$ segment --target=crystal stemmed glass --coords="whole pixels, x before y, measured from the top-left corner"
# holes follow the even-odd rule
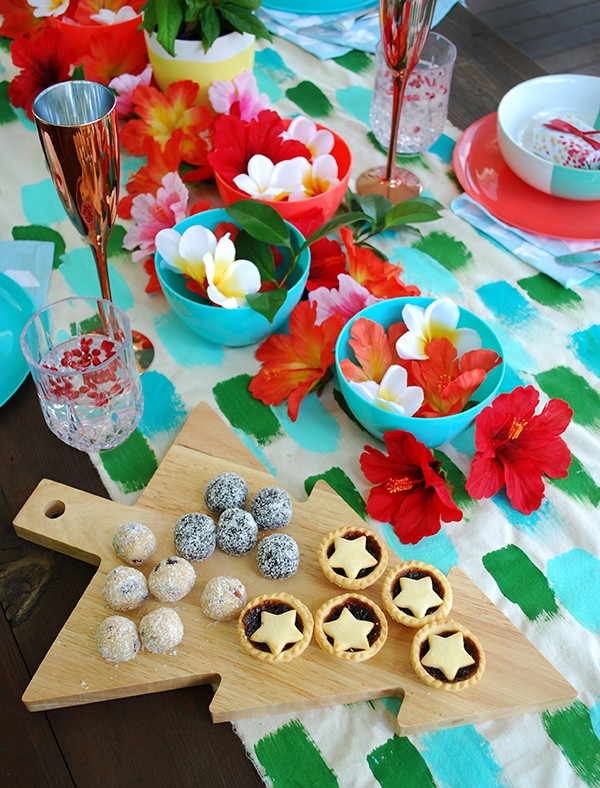
[[[99,279],[102,298],[112,300],[108,269],[107,250],[108,238],[115,221],[119,195],[120,173],[120,156],[118,136],[118,121],[115,95],[107,86],[88,80],[74,80],[55,84],[42,91],[34,100],[32,109],[43,151],[53,183],[70,220],[92,249]],[[140,365],[147,366],[153,354],[149,340],[138,332],[133,332],[134,344]]]
[[[382,194],[395,204],[420,194],[423,187],[418,177],[408,170],[396,166],[396,151],[402,105],[407,81],[418,62],[429,31],[436,0],[380,0],[379,12],[383,52],[386,62],[392,73],[393,85],[393,95],[390,137],[386,165],[369,169],[359,176],[356,186],[359,194]]]

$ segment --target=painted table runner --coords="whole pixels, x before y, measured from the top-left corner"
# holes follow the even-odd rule
[[[447,296],[486,319],[502,341],[508,366],[504,390],[532,383],[546,400],[554,396],[567,399],[575,414],[564,436],[573,456],[569,477],[548,482],[542,507],[527,518],[515,510],[503,494],[476,502],[465,493],[465,478],[475,449],[472,430],[436,451],[456,489],[455,498],[465,517],[414,545],[401,545],[388,524],[379,525],[392,548],[403,558],[426,561],[445,571],[458,564],[575,687],[579,698],[568,708],[403,738],[391,734],[398,700],[372,702],[241,722],[234,726],[266,784],[277,786],[551,786],[600,785],[600,677],[600,578],[598,510],[600,499],[600,324],[600,277],[567,290],[485,238],[447,208],[460,191],[449,164],[457,130],[450,127],[430,151],[407,162],[426,184],[427,193],[447,207],[440,220],[420,227],[420,234],[389,232],[379,241],[391,260],[401,263],[405,282],[418,285],[424,295]],[[302,500],[318,478],[323,478],[363,517],[369,486],[359,466],[364,445],[380,445],[348,418],[339,405],[334,380],[320,396],[309,394],[295,423],[289,419],[285,405],[269,408],[250,396],[247,384],[259,368],[254,347],[227,349],[201,341],[178,321],[161,295],[146,295],[147,274],[121,247],[127,223],[119,222],[111,237],[111,279],[115,301],[128,313],[135,327],[152,338],[157,352],[152,366],[143,376],[145,411],[138,429],[120,449],[94,459],[112,498],[129,504],[136,500],[189,413],[202,399],[222,414],[240,438],[293,496]],[[0,239],[30,238],[55,241],[55,263],[48,300],[74,293],[88,295],[97,286],[92,257],[65,217],[45,169],[34,125],[6,101],[6,84],[15,72],[6,50],[1,54],[0,128]],[[354,152],[353,176],[384,159],[367,125],[374,70],[369,56],[359,52],[323,63],[285,41],[278,40],[257,53],[255,72],[260,86],[282,115],[305,114],[342,134]],[[141,163],[124,157],[123,171],[135,171]]]

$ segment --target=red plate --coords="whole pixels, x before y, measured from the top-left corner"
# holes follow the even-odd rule
[[[496,218],[508,224],[526,231],[556,238],[579,240],[600,240],[600,201],[576,201],[555,197],[534,189],[515,175],[505,162],[498,147],[495,112],[474,122],[462,135],[454,148],[453,165],[456,177],[467,194]]]

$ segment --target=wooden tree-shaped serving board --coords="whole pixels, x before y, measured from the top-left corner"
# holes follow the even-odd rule
[[[196,564],[197,584],[186,598],[174,605],[185,624],[185,637],[173,654],[155,654],[142,650],[133,660],[115,665],[104,660],[95,649],[95,630],[102,619],[111,614],[100,592],[107,573],[120,562],[111,545],[115,527],[132,520],[147,524],[156,533],[158,545],[155,555],[143,571],[147,574],[158,561],[174,553],[173,530],[176,519],[186,512],[204,510],[203,493],[207,481],[221,472],[234,471],[245,477],[251,494],[275,481],[221,419],[204,403],[193,413],[136,505],[125,506],[43,479],[14,520],[15,530],[21,537],[97,565],[99,569],[22,696],[29,710],[44,710],[209,683],[219,684],[209,710],[216,722],[392,696],[404,698],[397,718],[396,733],[404,735],[566,705],[575,697],[575,690],[523,635],[460,570],[453,569],[449,576],[455,597],[451,615],[478,635],[488,658],[485,674],[476,686],[457,693],[432,690],[418,680],[409,661],[409,647],[414,631],[390,621],[388,641],[372,660],[354,664],[326,655],[313,640],[301,656],[287,664],[266,664],[248,655],[238,642],[235,621],[217,623],[205,617],[198,602],[206,581],[217,574],[238,577],[246,586],[249,599],[273,591],[287,591],[303,601],[313,613],[324,601],[344,592],[327,581],[316,562],[316,548],[327,533],[344,524],[363,525],[361,518],[328,486],[319,481],[306,503],[294,502],[293,520],[285,530],[298,541],[301,556],[299,573],[285,581],[267,581],[256,567],[256,550],[243,557],[229,556],[217,549],[211,558]],[[158,603],[150,598],[138,609],[125,614],[137,622]],[[382,581],[363,592],[379,603]],[[400,560],[390,550],[390,566]]]

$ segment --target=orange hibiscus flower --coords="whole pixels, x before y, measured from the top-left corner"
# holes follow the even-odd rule
[[[333,363],[335,342],[343,325],[343,319],[336,314],[319,325],[315,325],[317,314],[316,304],[304,300],[294,308],[290,317],[288,334],[275,334],[266,339],[256,351],[256,358],[262,363],[262,368],[252,380],[248,388],[255,397],[267,405],[277,405],[288,399],[288,414],[292,422],[296,420],[302,399],[311,391],[328,379],[330,367]]]
[[[172,83],[164,94],[152,86],[141,85],[136,88],[132,98],[135,112],[139,118],[128,121],[124,126],[121,133],[121,142],[133,155],[144,155],[145,138],[152,137],[164,152],[168,141],[177,129],[181,129],[181,157],[183,161],[196,165],[206,165],[210,144],[209,133],[212,117],[207,107],[202,107],[194,105],[199,89],[199,85],[188,80]]]
[[[406,285],[401,278],[402,268],[382,260],[369,248],[356,247],[351,229],[346,227],[339,230],[347,253],[349,274],[374,295],[381,298],[387,298],[420,295],[420,289],[413,285]]]
[[[181,141],[183,134],[182,129],[177,129],[170,140],[169,139],[163,149],[157,141],[151,137],[145,137],[143,151],[147,158],[147,164],[142,166],[135,174],[129,175],[126,187],[127,195],[120,200],[118,208],[118,215],[122,218],[131,218],[131,206],[134,198],[139,194],[156,194],[161,185],[163,177],[169,172],[177,171],[181,163]]]

